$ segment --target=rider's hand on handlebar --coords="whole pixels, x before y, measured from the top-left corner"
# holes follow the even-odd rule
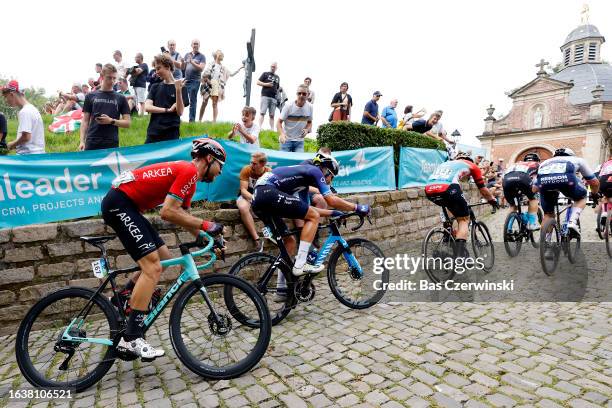
[[[598,193],[590,193],[590,197],[593,202],[593,206],[595,206],[598,204],[599,200],[602,196],[601,193],[597,192]]]
[[[357,204],[355,210],[355,212],[361,216],[365,216],[369,214],[371,209],[369,205],[365,204]]]
[[[224,261],[225,259],[225,252],[226,248],[224,242],[223,236],[222,235],[217,237],[214,240],[214,244],[213,248],[216,256],[220,259]]]
[[[487,200],[489,201],[487,202],[495,209],[499,209],[500,207],[498,201],[494,199]]]
[[[224,226],[222,224],[214,222],[209,222],[205,221],[202,225],[202,229],[207,233],[212,236],[222,235]]]

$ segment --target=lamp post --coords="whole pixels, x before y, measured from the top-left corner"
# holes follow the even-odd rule
[[[457,144],[461,136],[460,132],[456,129],[455,129],[451,135],[453,138],[456,144]]]

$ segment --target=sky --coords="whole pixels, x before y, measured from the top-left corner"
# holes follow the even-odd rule
[[[102,2],[21,0],[3,3],[3,15],[19,17],[2,19],[0,30],[4,51],[0,66],[0,77],[19,80],[22,86],[44,87],[48,94],[69,90],[73,82],[84,82],[95,75],[95,62],[111,63],[113,50],[120,49],[126,62],[132,62],[136,52],[142,52],[148,64],[168,39],[174,39],[181,54],[189,52],[192,38],[200,39],[202,52],[209,62],[218,48],[225,53],[225,65],[233,72],[246,56],[246,45],[252,28],[256,29],[255,59],[257,67],[255,79],[277,60],[281,85],[287,90],[290,99],[295,98],[295,89],[307,75],[312,78],[311,88],[315,91],[314,126],[326,122],[331,110],[329,105],[341,82],[348,81],[354,104],[352,121],[359,121],[365,104],[376,90],[381,91],[380,110],[396,97],[399,101],[398,114],[408,104],[431,111],[444,110],[442,121],[449,134],[457,128],[462,135],[461,143],[480,145],[475,136],[483,132],[486,107],[493,103],[496,117],[511,110],[511,101],[505,93],[534,79],[538,69],[534,66],[542,58],[554,65],[561,60],[560,47],[568,33],[580,24],[584,0],[438,1],[387,0],[381,3],[374,1],[318,1],[302,2],[267,0],[210,2],[183,0],[179,3],[107,1]],[[602,59],[612,62],[612,0],[590,0],[589,19],[609,41],[602,46]],[[238,122],[243,105],[242,72],[228,81],[225,101],[221,102],[219,120]],[[260,86],[253,84],[251,103],[259,112]],[[210,103],[204,120],[212,120]]]

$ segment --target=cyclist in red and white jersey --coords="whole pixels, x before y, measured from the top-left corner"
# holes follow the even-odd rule
[[[160,215],[163,220],[183,227],[197,237],[201,229],[212,235],[222,234],[223,226],[191,215],[186,211],[190,206],[198,181],[210,183],[220,174],[226,158],[225,149],[217,142],[209,138],[194,139],[191,154],[193,160],[158,163],[122,173],[113,181],[113,186],[103,199],[101,207],[103,219],[116,233],[126,250],[139,266],[141,271],[134,275],[121,292],[121,296],[125,298],[130,297],[129,302],[131,309],[125,334],[116,347],[121,351],[131,353],[149,361],[164,354],[164,350],[152,348],[143,338],[142,324],[148,309],[149,302],[162,272],[161,260],[171,258],[169,250],[149,221],[141,213],[162,204]]]
[[[485,185],[481,170],[473,161],[470,155],[466,153],[459,152],[454,160],[441,163],[431,175],[425,188],[425,192],[428,199],[434,203],[440,206],[446,207],[456,219],[458,223],[458,229],[456,233],[456,241],[459,254],[463,254],[466,240],[468,235],[469,217],[469,208],[464,196],[459,182],[468,180],[470,177],[473,179],[481,194],[494,209],[499,207],[497,202]]]
[[[601,221],[599,227],[602,231],[610,211],[612,208],[612,155],[601,165],[598,172],[597,171],[600,185],[599,193],[602,198],[602,204],[600,208],[601,212]]]

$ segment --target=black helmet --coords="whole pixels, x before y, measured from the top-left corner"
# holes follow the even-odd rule
[[[315,156],[313,160],[313,164],[319,167],[325,168],[329,169],[334,176],[337,176],[339,171],[339,165],[337,161],[330,155],[324,153],[318,152]]]
[[[554,157],[563,156],[576,156],[576,155],[572,149],[568,148],[558,148],[560,149],[556,149],[554,153]]]
[[[536,153],[529,153],[524,156],[524,161],[530,161],[539,162],[541,161],[539,155]]]
[[[472,162],[473,163],[474,161],[469,153],[465,152],[460,152],[455,156],[455,160],[468,160]]]
[[[192,145],[192,149],[191,154],[192,158],[201,157],[208,155],[212,156],[223,164],[225,163],[226,159],[226,153],[224,149],[221,144],[214,140],[209,138],[201,138],[193,140]]]

